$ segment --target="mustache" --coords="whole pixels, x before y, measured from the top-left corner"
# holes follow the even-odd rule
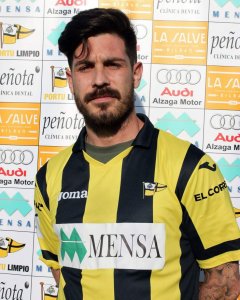
[[[104,97],[110,97],[120,99],[121,97],[120,92],[116,90],[108,87],[104,87],[102,88],[98,88],[96,89],[92,92],[85,95],[84,100],[87,103],[97,98]]]

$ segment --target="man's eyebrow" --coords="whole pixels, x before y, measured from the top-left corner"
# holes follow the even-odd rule
[[[103,62],[104,64],[108,63],[119,62],[126,63],[126,60],[122,58],[116,57],[112,57],[105,59]],[[90,65],[94,64],[94,62],[90,60],[86,59],[82,59],[84,60],[78,60],[74,63],[74,67],[76,67],[83,64],[86,65]]]
[[[104,63],[108,62],[106,63],[111,62],[126,62],[126,60],[122,58],[116,57],[112,57],[108,58],[105,60],[104,59]]]
[[[77,60],[74,64],[74,65],[72,66],[77,67],[80,65],[84,65],[82,64],[86,65],[90,65],[94,63],[90,61],[86,59],[87,60],[83,59],[85,60]]]

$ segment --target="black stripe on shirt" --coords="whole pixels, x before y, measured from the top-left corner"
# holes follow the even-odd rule
[[[37,183],[42,196],[45,204],[49,211],[49,198],[47,192],[46,171],[47,173],[47,163],[41,167],[36,176]]]
[[[124,222],[135,223],[153,223],[153,196],[144,196],[143,187],[144,182],[154,183],[154,177],[156,156],[157,144],[157,140],[159,131],[155,129],[152,137],[152,141],[149,149],[139,146],[135,146],[127,157],[123,161],[121,181],[121,186],[119,198],[119,202],[116,222],[120,223]],[[114,282],[115,300],[150,300],[151,290],[150,282],[151,274],[151,270],[122,270],[118,269],[114,271]]]
[[[159,132],[158,130],[154,130],[154,136],[151,144],[151,148],[147,150],[144,148],[138,146],[134,147],[130,153],[123,161],[121,180],[121,184],[117,216],[117,222],[122,223],[122,222],[147,223],[153,223],[153,196],[143,196],[143,186],[144,182],[154,183],[154,177],[156,156],[157,144],[157,139]]]
[[[151,274],[151,270],[125,270],[115,269],[114,272],[114,277],[115,281],[114,284],[115,296],[114,300],[150,300],[151,298],[150,280]]]
[[[85,160],[82,152],[74,152],[70,157],[63,170],[62,179],[62,187],[61,191],[62,195],[61,200],[59,200],[58,205],[56,217],[56,224],[71,223],[82,223],[87,198],[81,197],[81,193],[88,191],[89,173],[89,163]],[[75,193],[75,196],[72,195]]]
[[[62,267],[61,270],[62,275],[66,283],[63,290],[64,291],[65,299],[68,300],[82,300],[83,298],[83,294],[81,285],[82,271],[78,269],[66,267]]]
[[[191,176],[196,166],[205,153],[201,150],[192,144],[189,147],[183,162],[178,180],[175,192],[179,200],[180,202],[181,200],[184,192],[189,179]]]
[[[202,252],[198,257],[199,260],[202,260],[217,256],[217,255],[231,251],[238,250],[240,249],[240,239],[237,239],[225,242],[224,242],[218,245],[205,249],[206,255],[202,255]]]
[[[193,252],[191,241],[189,241],[188,228],[185,222],[189,219],[189,216],[186,216],[186,212],[182,204],[181,204],[183,213],[183,223],[179,226],[182,233],[180,240],[181,254],[180,261],[181,269],[181,273],[186,275],[181,277],[179,284],[180,292],[181,296],[181,300],[187,300],[198,299],[198,295],[199,275],[200,270],[195,258]],[[202,157],[204,156],[204,152],[195,146],[191,144],[189,147],[184,159],[180,172],[175,192],[180,202],[181,203],[182,198],[183,195],[188,182],[195,168],[199,162]],[[189,286],[189,282],[193,282],[192,287]],[[182,298],[184,294],[184,299]]]
[[[49,251],[45,250],[41,250],[42,256],[44,259],[48,260],[52,260],[58,262],[58,256]]]

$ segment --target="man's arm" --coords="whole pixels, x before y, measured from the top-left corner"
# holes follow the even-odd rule
[[[57,285],[58,286],[59,285],[60,275],[60,270],[59,269],[55,269],[51,268],[51,271]]]
[[[205,278],[204,282],[200,286],[199,300],[235,300],[240,299],[240,285],[239,262],[229,262],[213,268],[204,270]]]

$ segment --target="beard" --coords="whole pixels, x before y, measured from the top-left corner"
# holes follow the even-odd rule
[[[100,137],[110,137],[116,134],[121,128],[124,123],[128,118],[130,114],[134,111],[134,88],[132,84],[129,91],[126,95],[123,101],[119,92],[110,88],[106,87],[100,88],[102,89],[97,89],[91,93],[85,95],[84,99],[82,101],[75,93],[74,96],[76,104],[79,111],[83,116],[86,124],[96,134]],[[108,108],[114,104],[104,103],[98,103],[98,109],[99,109],[98,113],[93,113],[87,108],[87,104],[92,100],[102,96],[108,96],[117,99],[116,101],[119,101],[120,105],[116,105],[117,109],[113,111],[109,111]]]

